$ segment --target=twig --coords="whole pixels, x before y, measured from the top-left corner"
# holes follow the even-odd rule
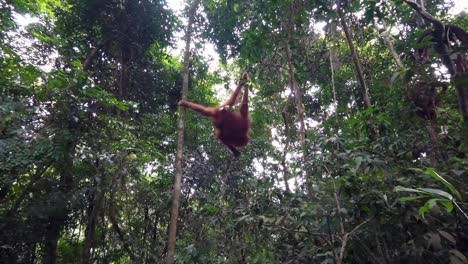
[[[374,218],[373,217],[369,218],[360,224],[358,225],[349,232],[343,235],[342,239],[341,237],[342,243],[340,250],[339,259],[338,257],[337,263],[339,264],[343,263],[344,258],[345,254],[346,247],[350,237],[361,227],[372,219]]]
[[[459,211],[464,215],[467,220],[468,220],[468,216],[461,208],[458,204],[457,202],[453,201],[453,202]]]
[[[280,229],[288,232],[304,234],[313,236],[326,237],[327,235],[328,234],[322,233],[318,233],[307,231],[298,230],[290,229],[285,227],[272,225],[268,225],[264,224],[265,227],[275,228],[276,229]]]

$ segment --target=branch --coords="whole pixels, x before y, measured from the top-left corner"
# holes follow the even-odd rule
[[[283,119],[283,120],[285,127],[285,133],[286,141],[285,145],[281,162],[283,167],[283,175],[285,186],[286,192],[290,192],[290,190],[288,180],[289,176],[288,169],[286,163],[286,158],[289,148],[290,143],[289,126],[287,120],[287,114],[286,109],[289,104],[289,97],[288,100],[282,112],[281,112]]]
[[[452,25],[445,25],[439,20],[435,18],[430,14],[422,7],[418,4],[412,1],[408,0],[404,0],[407,4],[420,14],[422,18],[429,22],[433,24],[436,30],[442,30],[438,32],[440,33],[438,34],[445,34],[444,30],[447,26],[449,32],[446,33],[451,34],[453,33],[463,46],[467,46],[468,44],[468,33],[460,27]],[[448,35],[446,36],[441,36],[449,38],[453,36]]]
[[[442,22],[441,22],[435,18],[421,7],[420,5],[412,1],[408,0],[402,0],[405,2],[416,11],[420,14],[423,19],[431,23],[435,26],[439,26],[443,27],[444,26]]]
[[[278,229],[292,233],[296,233],[309,235],[314,236],[325,237],[328,235],[324,233],[316,233],[307,231],[295,230],[280,226],[270,225],[268,225],[264,224],[265,227],[269,227],[271,228]]]
[[[89,70],[90,66],[91,66],[91,62],[95,57],[98,51],[104,46],[104,42],[102,41],[100,41],[97,46],[93,48],[89,54],[87,56],[83,64],[83,70],[85,71]]]
[[[369,218],[360,224],[355,227],[351,232],[348,232],[349,237],[350,236],[354,234],[359,228],[374,218],[372,217]]]
[[[457,202],[453,201],[454,204],[458,210],[462,213],[464,217],[468,220],[468,216],[459,205]]]
[[[136,257],[133,251],[132,251],[130,242],[126,239],[125,235],[119,225],[118,220],[117,213],[117,209],[115,205],[115,194],[119,186],[119,181],[123,180],[122,179],[123,175],[118,173],[112,178],[109,206],[108,213],[109,219],[120,240],[123,245],[124,249],[127,253],[131,259],[132,263],[136,263]],[[122,171],[124,164],[123,159],[118,166],[118,171]]]
[[[5,219],[8,219],[12,217],[16,212],[20,206],[23,201],[30,192],[34,185],[42,176],[53,163],[52,161],[45,166],[40,170],[38,170],[24,190],[16,201],[14,205],[9,209],[5,215]],[[0,231],[4,231],[2,230],[8,225],[6,224],[0,228]]]
[[[340,0],[337,4],[337,13],[340,19],[341,25],[345,34],[346,39],[351,52],[352,57],[358,81],[360,83],[361,91],[361,95],[366,109],[372,106],[369,97],[368,93],[368,89],[363,72],[360,59],[358,55],[347,23],[345,15],[342,9],[343,2]]]
[[[349,232],[345,234],[344,235],[341,240],[342,240],[342,244],[340,250],[339,257],[337,261],[337,263],[342,264],[345,256],[345,251],[350,237],[361,227],[372,219],[374,218],[372,217],[370,218],[369,218],[357,226]]]
[[[468,33],[462,29],[456,26],[443,24],[441,21],[435,18],[430,14],[423,9],[420,5],[412,1],[408,0],[402,0],[406,3],[418,13],[425,20],[433,24],[433,29],[430,33],[432,34],[434,43],[434,49],[441,59],[443,63],[447,68],[452,76],[457,76],[457,71],[456,66],[450,56],[451,54],[452,43],[457,43],[467,47],[468,43]],[[417,41],[421,42],[425,35]]]

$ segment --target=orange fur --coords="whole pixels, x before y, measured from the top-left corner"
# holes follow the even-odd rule
[[[215,131],[215,137],[228,147],[236,157],[240,155],[240,152],[235,148],[247,145],[250,139],[248,134],[251,126],[251,124],[248,113],[248,89],[245,84],[248,80],[248,74],[244,73],[242,80],[238,85],[233,93],[227,101],[219,106],[215,107],[209,107],[183,100],[179,102],[179,105],[189,108],[207,117],[211,118]],[[241,106],[239,111],[232,111],[230,110],[234,105],[243,86],[245,87]]]

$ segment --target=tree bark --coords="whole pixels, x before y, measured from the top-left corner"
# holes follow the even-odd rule
[[[178,216],[179,212],[181,191],[181,185],[183,173],[183,149],[184,143],[185,121],[185,116],[186,110],[182,107],[179,108],[178,133],[178,140],[176,158],[176,163],[175,167],[176,171],[173,192],[173,196],[171,212],[171,217],[169,225],[169,233],[167,247],[166,263],[170,264],[174,263],[175,246],[176,240]],[[194,17],[199,4],[201,0],[194,0],[191,5],[188,15],[188,21],[185,38],[184,64],[182,94],[182,101],[187,99],[189,80],[190,47]]]
[[[307,148],[306,141],[306,132],[304,119],[305,117],[301,91],[299,90],[295,76],[295,72],[294,61],[292,53],[290,44],[292,41],[292,34],[294,30],[293,26],[294,8],[294,1],[288,6],[288,15],[286,25],[287,40],[285,49],[287,58],[289,79],[290,88],[293,93],[295,97],[296,109],[297,109],[300,127],[300,145],[301,145],[304,164],[307,164],[308,158]],[[311,184],[307,171],[306,173],[306,186],[307,194],[309,198],[313,198],[312,184]]]
[[[291,3],[288,11],[287,32],[286,54],[288,63],[288,68],[290,87],[295,96],[296,108],[297,108],[300,125],[300,139],[301,145],[304,150],[306,136],[304,120],[304,111],[302,99],[302,95],[301,91],[299,91],[296,79],[295,78],[295,69],[290,44],[292,40],[292,34],[293,28],[292,24],[293,14],[293,8]]]
[[[331,80],[333,99],[333,103],[336,107],[335,112],[335,133],[338,133],[339,129],[338,116],[338,104],[336,87],[335,82],[335,70],[339,70],[340,66],[338,60],[338,55],[334,52],[334,48],[332,44],[329,50],[329,58],[330,64]],[[330,30],[330,38],[332,41],[332,43],[337,43],[340,41],[338,40],[337,27],[336,22],[332,21],[329,28]]]
[[[57,166],[61,176],[60,177],[58,192],[60,192],[64,199],[63,201],[57,201],[56,213],[50,216],[46,228],[44,239],[44,264],[55,264],[57,260],[57,245],[60,238],[60,234],[68,218],[69,209],[68,206],[69,195],[73,188],[73,175],[71,171],[73,167],[73,156],[75,144],[72,140],[68,138],[69,136],[62,135],[64,142],[60,142],[65,145],[61,158],[62,162]]]
[[[95,242],[95,235],[96,227],[98,219],[99,212],[101,211],[103,202],[104,194],[105,193],[103,189],[105,177],[104,173],[101,172],[99,162],[96,167],[98,172],[95,178],[95,184],[93,198],[89,206],[88,214],[88,218],[86,227],[85,234],[84,244],[82,252],[82,263],[85,264],[91,263],[91,250],[94,246]]]
[[[57,259],[57,245],[60,235],[62,222],[55,219],[50,219],[48,225],[47,224],[44,240],[45,238],[44,245],[44,264],[55,264]]]
[[[4,216],[3,216],[6,220],[4,224],[0,226],[0,233],[2,233],[8,227],[10,223],[8,220],[12,219],[18,210],[21,205],[21,204],[26,197],[30,194],[36,182],[41,179],[42,176],[52,164],[54,162],[50,162],[48,165],[44,166],[41,168],[37,168],[36,171],[35,175],[33,175],[31,180],[27,186],[25,188],[12,207],[6,212]]]
[[[432,24],[432,38],[434,42],[433,47],[435,51],[441,59],[443,64],[448,70],[452,78],[452,80],[457,90],[459,108],[464,121],[462,125],[461,132],[462,144],[460,148],[461,152],[464,153],[468,152],[468,85],[466,81],[468,77],[468,58],[466,52],[462,49],[468,47],[468,33],[464,30],[458,27],[451,25],[446,25],[425,11],[423,0],[420,0],[416,3],[409,0],[403,0],[412,8],[427,22]],[[448,42],[446,35],[450,38],[454,35],[459,43],[461,49],[457,53],[459,54],[452,54],[453,49]],[[448,31],[452,34],[447,34]]]
[[[424,27],[424,23],[425,24],[424,20],[420,14],[417,14],[416,16],[416,20],[418,27]],[[416,0],[417,4],[421,7],[422,10],[425,10],[425,5],[424,0]]]
[[[283,121],[285,126],[285,136],[286,140],[281,163],[282,163],[283,171],[283,178],[286,192],[290,193],[290,189],[288,181],[289,179],[289,173],[286,160],[287,154],[289,150],[290,141],[289,128],[286,109],[289,103],[287,103],[283,111],[282,112]]]
[[[119,188],[118,189],[119,183],[117,182],[121,181],[121,177],[117,173],[114,177],[112,181],[110,194],[109,209],[108,213],[109,219],[114,230],[117,234],[120,240],[123,245],[124,250],[126,251],[129,256],[132,263],[136,263],[136,257],[131,248],[131,245],[119,225],[119,221],[117,215],[117,210],[115,204],[115,194]],[[118,171],[122,170],[122,165]]]
[[[395,49],[392,40],[391,42],[390,34],[387,27],[385,20],[382,18],[381,20],[383,28],[382,33],[382,37],[386,46],[387,46],[391,55],[395,61],[397,67],[402,68],[403,66],[401,62],[400,58]],[[377,30],[378,30],[376,21],[375,23],[374,21],[374,25]]]
[[[366,109],[372,106],[368,94],[368,90],[362,70],[361,64],[355,47],[352,38],[351,34],[348,27],[347,22],[342,9],[342,1],[338,1],[337,6],[337,12],[347,40],[352,56],[353,61],[355,66],[356,74],[361,87],[361,95],[363,99],[364,105]]]

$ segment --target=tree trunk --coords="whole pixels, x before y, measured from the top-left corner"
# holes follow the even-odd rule
[[[30,259],[29,263],[32,264],[36,263],[36,250],[37,244],[35,241],[31,247],[32,248],[31,253]]]
[[[387,27],[385,20],[382,18],[381,20],[383,28],[382,32],[382,36],[385,44],[387,47],[397,66],[397,67],[402,68],[403,66],[401,62],[400,58],[395,49],[392,40],[391,42],[390,34]],[[375,23],[374,21],[374,25],[377,30],[378,30],[376,21]]]
[[[302,94],[299,90],[297,86],[297,82],[295,78],[295,68],[293,62],[292,54],[289,43],[287,43],[286,46],[286,53],[288,61],[288,65],[289,79],[291,89],[295,96],[296,108],[297,108],[300,126],[300,142],[304,150],[306,136],[304,120],[304,111],[302,99]]]
[[[69,137],[67,136],[63,136],[65,145],[62,159],[62,163],[57,166],[61,176],[58,191],[60,192],[64,199],[63,201],[57,201],[56,213],[50,216],[47,225],[44,240],[44,264],[55,264],[57,259],[57,245],[60,238],[60,234],[68,218],[68,211],[69,213],[68,203],[69,195],[73,187],[73,176],[71,172],[73,165],[73,161],[72,159],[74,151],[74,143],[69,139],[64,139]]]
[[[305,118],[304,109],[302,99],[302,94],[298,87],[297,82],[295,78],[295,71],[294,62],[291,49],[290,44],[292,40],[293,26],[294,6],[294,2],[289,5],[288,11],[288,16],[286,24],[287,38],[286,47],[285,47],[288,66],[289,80],[290,88],[295,96],[296,109],[297,109],[300,127],[300,142],[302,150],[304,164],[306,164],[308,160],[308,156],[306,142],[306,134],[304,118]],[[306,186],[307,194],[309,198],[313,198],[312,185],[309,178],[309,175],[306,171]]]
[[[456,72],[452,77],[456,87],[460,112],[463,118],[462,137],[464,143],[463,150],[468,154],[468,85],[467,81],[468,77],[468,57],[466,53],[462,51],[458,54],[456,59],[454,61]]]
[[[418,27],[422,28],[423,26],[424,28],[425,22],[423,18],[420,14],[417,14],[416,16],[416,20]],[[420,6],[422,10],[425,10],[425,5],[424,0],[416,0],[416,3]]]
[[[335,111],[335,132],[337,135],[339,130],[338,113],[338,103],[336,87],[335,82],[335,71],[337,71],[341,68],[341,64],[339,61],[338,53],[334,52],[334,47],[332,44],[329,51],[330,70],[331,74],[331,80],[333,99],[333,103],[336,108]],[[339,43],[339,36],[337,32],[337,24],[335,21],[331,21],[329,26],[331,43]]]
[[[290,140],[289,128],[286,109],[289,104],[288,102],[282,112],[282,115],[285,128],[285,136],[286,140],[281,163],[282,163],[283,171],[283,178],[286,192],[290,193],[290,189],[288,181],[289,179],[289,173],[286,160],[287,154],[289,150]]]
[[[147,259],[148,253],[148,237],[150,225],[151,224],[150,222],[149,207],[147,206],[145,206],[144,211],[144,226],[143,235],[142,239],[144,247],[143,251],[142,260],[146,261],[144,262],[147,263],[148,261],[148,257]]]
[[[46,229],[44,245],[44,264],[55,264],[57,259],[57,244],[60,236],[61,226],[61,221],[60,221],[53,219],[51,221],[50,219]]]
[[[445,25],[439,20],[435,18],[430,14],[425,11],[423,0],[418,0],[417,3],[408,0],[404,0],[409,6],[415,10],[424,21],[432,24],[432,39],[436,41],[432,46],[441,59],[443,63],[448,70],[451,76],[457,90],[458,100],[460,110],[463,120],[461,131],[461,143],[460,150],[463,154],[468,152],[468,85],[465,80],[468,76],[468,58],[466,52],[462,49],[467,46],[468,46],[467,33],[466,31],[455,26],[451,26],[451,34],[448,34],[449,39],[455,36],[461,49],[454,59],[455,54],[449,55],[453,50],[448,42],[446,30],[451,25]]]
[[[299,91],[296,79],[295,78],[295,69],[290,44],[292,40],[292,34],[293,28],[292,23],[293,17],[292,4],[291,4],[288,11],[287,32],[286,55],[287,56],[289,77],[290,87],[295,96],[296,107],[298,112],[299,119],[300,125],[300,141],[303,148],[305,147],[305,140],[306,136],[304,120],[304,111],[302,99],[302,93]]]
[[[352,56],[353,61],[355,66],[356,74],[361,87],[361,95],[363,99],[364,105],[366,109],[370,107],[371,103],[368,94],[368,88],[366,84],[364,76],[363,76],[361,64],[353,42],[352,37],[347,24],[342,8],[342,1],[338,1],[337,6],[337,12],[347,40]]]
[[[99,213],[101,210],[104,196],[104,192],[103,188],[105,179],[104,174],[100,172],[99,164],[96,165],[98,171],[96,177],[93,198],[89,205],[87,225],[86,226],[84,244],[82,252],[82,263],[85,264],[91,263],[91,250],[94,246],[95,240],[95,234],[98,217]]]
[[[463,121],[461,131],[461,135],[462,143],[459,150],[463,153],[468,153],[468,85],[466,81],[468,78],[468,58],[464,53],[463,55],[459,55],[455,62],[456,64],[457,72],[453,78],[457,91],[459,107],[463,118]]]
[[[152,224],[152,228],[151,241],[150,245],[156,245],[157,245],[158,237],[157,235],[158,229],[159,220],[160,216],[160,212],[158,211],[154,213],[154,222],[149,224]],[[155,257],[163,254],[158,254],[160,253],[156,250],[151,250],[150,248],[149,252],[148,259],[147,263],[151,263],[151,261],[156,263],[161,262],[160,259],[160,258]],[[155,246],[155,248],[159,248],[156,246]]]
[[[131,248],[131,244],[127,239],[124,232],[122,230],[119,225],[119,221],[117,215],[117,209],[115,203],[115,195],[118,189],[119,181],[121,181],[121,177],[119,175],[115,175],[112,181],[110,194],[109,209],[108,214],[112,227],[117,234],[120,240],[123,245],[124,250],[126,251],[129,256],[132,263],[136,263],[136,257]],[[121,170],[123,166],[119,167],[119,171]]]
[[[49,163],[49,164],[41,168],[36,168],[36,173],[23,191],[17,199],[13,206],[5,213],[4,219],[6,220],[4,224],[0,226],[0,233],[1,233],[8,228],[11,222],[7,220],[12,219],[18,210],[21,205],[21,204],[25,198],[27,198],[34,186],[37,181],[41,179],[42,176],[52,164],[52,162]]]
[[[176,163],[175,167],[176,171],[173,192],[173,196],[171,212],[171,217],[169,225],[169,233],[167,247],[166,263],[173,264],[174,260],[176,237],[178,216],[180,204],[181,189],[181,185],[183,173],[183,149],[184,143],[185,121],[185,108],[180,107],[179,111],[178,130],[178,140],[176,158]],[[194,0],[190,8],[188,16],[188,21],[185,38],[184,64],[182,94],[182,100],[186,100],[188,91],[189,79],[190,46],[192,34],[192,26],[195,14],[201,0]]]

